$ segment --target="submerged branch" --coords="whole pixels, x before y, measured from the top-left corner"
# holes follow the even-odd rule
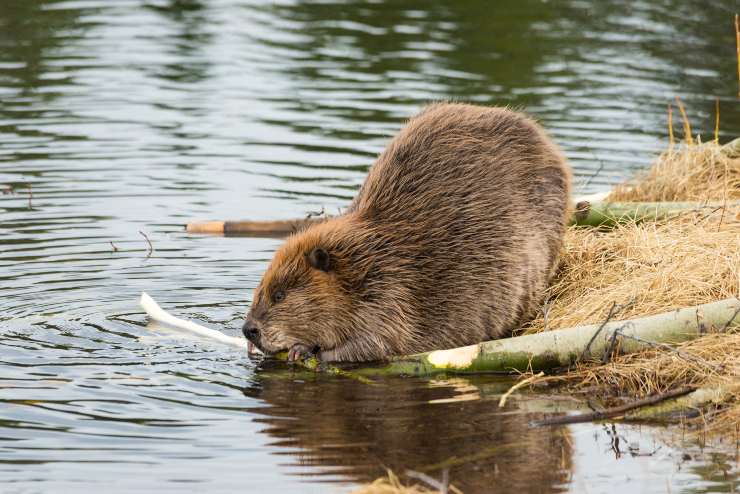
[[[632,411],[624,416],[624,420],[639,421],[649,421],[670,420],[682,416],[690,415],[705,406],[711,403],[719,404],[728,400],[740,390],[740,383],[724,384],[716,386],[707,386],[699,388],[688,394],[648,406]]]
[[[692,387],[683,387],[670,391],[650,396],[628,403],[618,406],[592,412],[574,415],[561,415],[532,422],[532,426],[546,426],[572,424],[596,421],[619,417],[623,416],[626,412],[648,406],[663,402],[670,399],[687,395],[696,389]]]

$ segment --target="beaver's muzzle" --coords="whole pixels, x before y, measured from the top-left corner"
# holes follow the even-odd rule
[[[251,350],[252,344],[261,350],[260,339],[260,330],[256,323],[249,317],[248,317],[243,326],[242,331],[249,343],[249,349]]]

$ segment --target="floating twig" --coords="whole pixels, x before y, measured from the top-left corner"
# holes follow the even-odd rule
[[[148,244],[149,249],[147,257],[148,258],[151,256],[154,250],[152,243],[149,238],[143,231],[139,230],[139,233],[144,237]]]
[[[305,219],[309,219],[313,217],[321,217],[326,215],[325,210],[326,209],[322,206],[320,211],[308,211],[306,215]]]
[[[508,391],[502,395],[498,404],[499,408],[503,408],[505,405],[507,400],[512,393],[518,389],[530,383],[536,379],[544,376],[544,372],[541,371],[537,374],[523,380],[517,383],[510,387]]]
[[[598,411],[573,415],[561,415],[532,422],[531,425],[538,427],[545,426],[571,424],[598,421],[618,417],[631,410],[656,404],[666,400],[688,394],[697,389],[691,385],[662,393],[653,395],[622,405]]]

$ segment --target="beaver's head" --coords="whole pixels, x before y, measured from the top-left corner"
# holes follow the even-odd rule
[[[287,350],[291,359],[310,353],[318,353],[325,360],[363,360],[380,352],[368,351],[371,342],[367,341],[367,326],[371,323],[368,310],[372,303],[368,298],[368,275],[371,262],[357,252],[357,234],[347,230],[343,219],[335,219],[312,227],[290,237],[278,251],[254,293],[253,302],[242,331],[249,341],[268,354]]]

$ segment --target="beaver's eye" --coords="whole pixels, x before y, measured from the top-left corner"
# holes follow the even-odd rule
[[[279,303],[285,299],[285,292],[281,290],[277,290],[273,295],[273,300],[275,303]]]

